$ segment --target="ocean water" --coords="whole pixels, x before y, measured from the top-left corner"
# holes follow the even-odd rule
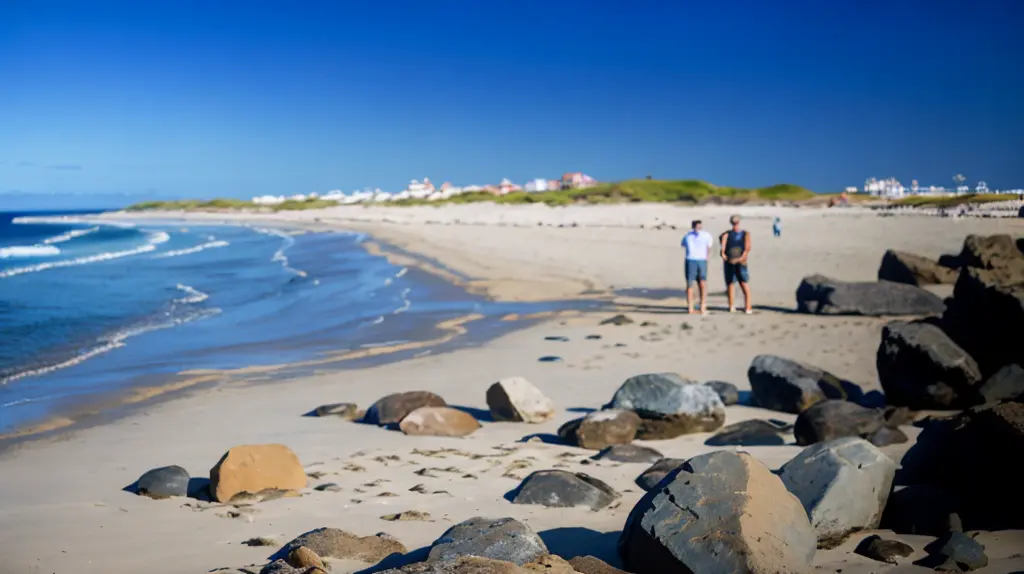
[[[365,236],[335,232],[303,233],[251,226],[198,226],[176,222],[123,223],[96,219],[94,214],[0,213],[0,434],[90,402],[191,369],[225,369],[303,361],[331,351],[389,345],[426,338],[439,321],[475,312],[495,317],[508,312],[542,311],[537,305],[503,305],[477,298],[419,271],[391,265],[383,257],[370,256],[360,245]]]

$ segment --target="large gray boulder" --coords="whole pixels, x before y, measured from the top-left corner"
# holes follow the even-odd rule
[[[978,388],[983,378],[977,362],[939,328],[931,323],[892,321],[883,328],[882,339],[876,355],[876,364],[880,381],[889,403],[916,409],[940,409],[965,408],[978,402]]]
[[[797,310],[803,313],[833,315],[893,316],[918,316],[941,315],[945,309],[945,305],[940,297],[916,286],[888,281],[868,282],[845,282],[818,275],[804,277],[796,292]]]
[[[644,440],[670,439],[684,434],[713,431],[723,425],[725,418],[724,405],[715,389],[684,379],[675,373],[658,373],[634,376],[626,380],[615,393],[607,408],[632,410],[642,418],[635,438]]]
[[[888,281],[917,286],[936,284],[954,284],[958,275],[957,270],[941,265],[937,262],[914,254],[892,250],[888,250],[884,255],[878,273],[878,280],[883,281]]]
[[[793,429],[797,445],[809,445],[842,437],[858,437],[867,438],[886,425],[884,409],[869,409],[847,401],[835,400],[827,400],[818,403],[803,412],[798,416]]]
[[[375,402],[366,412],[363,421],[368,424],[385,425],[396,425],[410,413],[422,407],[443,407],[448,405],[443,398],[429,391],[408,391],[388,395]]]
[[[795,414],[802,412],[814,404],[828,398],[856,399],[860,397],[849,396],[848,389],[855,386],[820,368],[774,355],[763,354],[755,357],[748,369],[748,377],[756,404],[765,408]]]
[[[190,479],[188,472],[180,466],[174,465],[152,469],[146,472],[137,481],[137,494],[156,499],[160,499],[175,496],[187,496],[188,486]]]
[[[986,380],[979,388],[980,399],[982,403],[989,403],[1004,400],[1019,400],[1024,397],[1024,368],[1016,364],[1011,364],[1003,367]]]
[[[814,571],[811,564],[816,548],[816,535],[800,502],[767,467],[746,453],[717,451],[692,458],[675,470],[639,501],[630,514],[619,541],[619,551],[627,571],[639,574],[699,573],[704,574],[785,573],[800,574]]]
[[[891,490],[897,466],[895,462],[870,443],[860,438],[845,437],[809,446],[780,468],[779,475],[787,489],[800,500],[820,541],[827,546],[837,543],[853,531],[877,528]]]
[[[479,517],[474,517],[452,527],[433,543],[428,555],[427,562],[442,562],[453,561],[468,555],[510,562],[521,565],[531,562],[549,553],[542,539],[525,524],[512,518],[495,519]]]
[[[961,347],[975,359],[984,375],[991,375],[1007,364],[1024,364],[1024,345],[1020,345],[1020,333],[1024,333],[1024,265],[1017,267],[1009,266],[990,270],[967,267],[961,271],[947,312],[943,317],[943,328]]]
[[[512,504],[521,504],[540,505],[548,507],[586,507],[592,510],[598,510],[610,504],[620,496],[615,490],[601,480],[583,473],[575,473],[562,470],[541,470],[533,473],[523,480],[512,500]]]

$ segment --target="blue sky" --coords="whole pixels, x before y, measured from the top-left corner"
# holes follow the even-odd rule
[[[636,177],[699,178],[726,185],[757,186],[789,181],[823,192],[861,183],[868,175],[948,185],[956,172],[1003,187],[1024,185],[1024,3],[1011,0],[671,1],[534,0],[334,1],[188,0],[106,1],[8,0],[0,3],[0,192],[106,194],[199,197],[294,193],[379,186],[393,191],[422,176],[465,184],[548,177],[579,169],[605,181]]]

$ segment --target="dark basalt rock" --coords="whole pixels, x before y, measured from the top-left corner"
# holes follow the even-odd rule
[[[807,445],[842,437],[857,437],[866,438],[885,426],[884,411],[875,409],[868,409],[847,401],[827,400],[816,404],[799,415],[794,426],[794,433],[797,444]]]
[[[363,421],[369,424],[384,425],[396,425],[411,412],[419,408],[427,406],[436,407],[448,406],[443,398],[431,392],[425,391],[407,391],[409,392],[395,393],[381,398],[368,409],[364,417]]]
[[[577,507],[581,506],[596,510],[606,507],[620,496],[617,492],[604,482],[583,473],[574,473],[561,470],[541,470],[533,473],[522,482],[512,500],[512,504],[531,504],[549,507]]]
[[[965,408],[977,403],[982,374],[975,360],[969,355],[938,327],[930,323],[894,321],[883,327],[882,340],[876,355],[876,363],[880,381],[891,404],[907,406],[916,409],[938,409]]]
[[[814,275],[803,279],[796,293],[798,311],[803,313],[833,315],[892,316],[924,316],[941,315],[945,310],[945,305],[941,298],[928,291],[912,285],[888,281],[868,282],[844,282],[819,275]]]
[[[187,496],[190,477],[187,471],[182,467],[174,465],[149,470],[138,479],[137,486],[137,494],[156,499],[160,499],[175,496]]]

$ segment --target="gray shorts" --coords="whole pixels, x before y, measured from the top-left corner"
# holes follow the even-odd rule
[[[707,260],[701,260],[687,259],[685,262],[685,272],[687,284],[688,287],[692,286],[694,281],[707,281]]]

